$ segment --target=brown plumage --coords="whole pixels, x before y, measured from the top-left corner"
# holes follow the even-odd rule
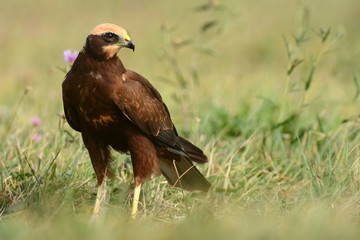
[[[133,43],[125,30],[117,25],[109,24],[102,24],[95,27],[88,36],[85,44],[67,75],[62,85],[63,91],[63,101],[66,118],[70,126],[77,131],[81,132],[84,143],[89,152],[90,158],[96,174],[99,187],[103,183],[105,175],[111,177],[112,173],[109,168],[110,156],[109,147],[121,152],[130,152],[134,172],[135,186],[141,186],[142,181],[154,174],[163,174],[170,184],[189,190],[199,190],[207,192],[212,187],[191,162],[206,163],[208,159],[201,150],[188,141],[179,136],[172,121],[168,110],[159,93],[148,80],[133,71],[125,69],[117,54],[122,47],[135,48]]]

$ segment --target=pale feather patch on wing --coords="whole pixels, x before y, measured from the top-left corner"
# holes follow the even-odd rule
[[[92,119],[92,121],[95,125],[97,128],[97,125],[107,125],[108,123],[113,121],[113,120],[112,116],[108,115],[100,115],[98,118],[94,119]]]

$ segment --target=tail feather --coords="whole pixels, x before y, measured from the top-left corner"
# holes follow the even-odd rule
[[[187,140],[181,137],[178,137],[179,143],[181,144],[179,144],[184,150],[191,160],[202,164],[208,162],[208,160],[206,156],[204,155],[203,151]]]
[[[171,160],[167,157],[159,157],[160,166],[162,173],[170,184],[173,186],[182,188],[186,190],[192,191],[197,190],[206,192],[210,191],[211,185],[193,164],[190,160],[183,156],[179,156],[181,157],[175,160]]]
[[[172,186],[179,187],[191,191],[197,190],[207,192],[211,189],[211,185],[193,164],[192,161],[200,163],[206,163],[207,159],[202,150],[197,147],[187,140],[179,136],[175,144],[176,148],[164,148],[158,149],[158,157],[160,166],[162,173],[168,181]]]

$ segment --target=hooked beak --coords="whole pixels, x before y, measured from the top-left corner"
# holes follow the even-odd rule
[[[124,47],[131,49],[134,51],[135,50],[135,46],[132,40],[129,40],[128,42],[124,44]]]

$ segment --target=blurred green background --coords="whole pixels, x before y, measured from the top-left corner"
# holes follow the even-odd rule
[[[357,77],[360,61],[360,2],[355,0],[284,1],[278,0],[157,1],[53,1],[37,0],[33,1],[1,0],[0,5],[0,84],[0,128],[1,208],[0,239],[110,238],[189,239],[247,238],[252,239],[337,239],[356,238],[360,236],[359,201],[359,87]],[[209,164],[199,168],[215,186],[226,188],[226,193],[211,192],[207,195],[187,193],[183,196],[181,192],[166,185],[163,178],[154,179],[145,183],[140,218],[136,223],[128,220],[132,180],[131,171],[123,163],[129,163],[129,157],[113,153],[117,179],[108,183],[109,201],[104,208],[110,208],[97,223],[89,222],[96,189],[96,182],[88,156],[78,135],[62,119],[61,84],[65,74],[60,70],[69,66],[63,59],[63,51],[67,49],[80,51],[87,35],[95,25],[106,22],[117,24],[127,29],[136,46],[136,51],[121,50],[119,56],[126,67],[139,73],[151,81],[161,93],[169,108],[176,126],[181,133],[204,149],[210,160]],[[41,118],[41,125],[36,127],[30,122],[33,115]],[[38,143],[32,137],[37,131],[42,137]]]
[[[3,1],[1,9],[1,23],[0,28],[2,52],[0,71],[2,77],[1,104],[10,106],[17,101],[16,95],[20,95],[25,87],[31,86],[33,90],[30,97],[37,103],[28,111],[34,110],[33,114],[48,114],[61,112],[60,87],[64,75],[55,66],[64,67],[62,53],[64,49],[80,50],[89,31],[97,24],[107,22],[119,24],[129,31],[136,44],[136,52],[121,51],[119,55],[127,68],[135,70],[150,79],[166,97],[167,88],[159,83],[159,76],[171,77],[168,66],[158,59],[162,48],[166,47],[161,29],[163,25],[176,28],[170,34],[170,39],[196,40],[202,24],[215,18],[225,25],[222,33],[209,33],[201,39],[206,47],[217,53],[215,57],[201,56],[197,65],[201,82],[200,94],[214,97],[226,107],[233,109],[238,107],[235,103],[242,96],[250,92],[253,96],[271,94],[282,91],[287,61],[283,38],[299,31],[304,14],[309,14],[307,27],[312,36],[322,28],[331,28],[332,33],[341,32],[344,36],[340,43],[335,47],[329,57],[322,63],[319,70],[325,73],[315,81],[316,90],[326,88],[335,100],[343,101],[344,97],[352,93],[352,73],[357,67],[359,60],[355,57],[359,51],[359,33],[357,24],[360,4],[355,1],[273,1],[218,1],[217,4],[224,5],[227,9],[223,11],[195,11],[196,7],[206,4],[206,1],[173,2],[163,1],[86,1],[36,1],[32,2],[14,1]],[[179,61],[185,69],[191,60],[193,48],[189,47],[179,53]],[[313,43],[304,54],[309,55],[317,51]],[[39,104],[44,97],[49,100]],[[251,101],[250,97],[246,96],[247,101]]]

